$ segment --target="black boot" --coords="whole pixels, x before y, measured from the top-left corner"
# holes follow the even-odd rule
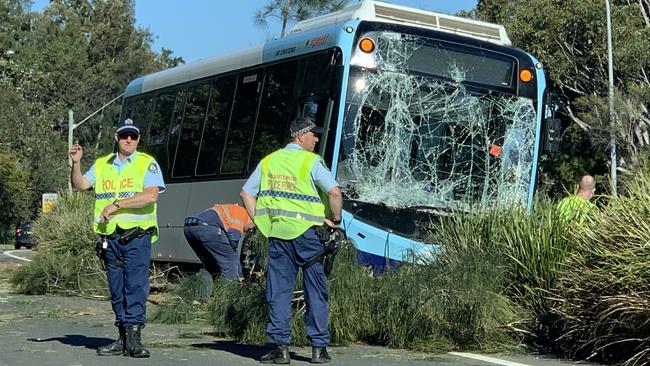
[[[332,360],[328,353],[326,347],[318,348],[320,347],[312,347],[312,354],[311,363],[319,364],[328,363]]]
[[[149,351],[142,346],[141,341],[141,329],[144,328],[144,324],[125,324],[126,332],[126,355],[136,358],[146,358],[150,357]]]
[[[120,324],[121,325],[117,325],[118,329],[119,335],[116,341],[106,346],[100,347],[97,350],[97,355],[101,356],[122,355],[125,351],[125,345],[126,337],[125,330],[124,326]]]
[[[272,350],[268,353],[261,357],[260,362],[266,364],[290,364],[290,359],[289,354],[288,345],[275,345]]]

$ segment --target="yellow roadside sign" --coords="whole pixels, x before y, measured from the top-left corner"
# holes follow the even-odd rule
[[[42,195],[42,213],[46,213],[51,211],[55,203],[58,198],[58,194],[56,193],[45,193],[43,194]]]

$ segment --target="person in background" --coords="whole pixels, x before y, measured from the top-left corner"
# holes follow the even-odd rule
[[[579,181],[577,194],[571,195],[566,197],[559,202],[557,206],[557,211],[560,219],[566,222],[581,224],[589,213],[595,206],[590,200],[593,198],[596,190],[596,186],[595,179],[590,175],[584,175]]]
[[[95,196],[93,229],[99,236],[96,250],[105,263],[112,307],[115,314],[115,322],[119,335],[117,340],[109,345],[96,349],[99,356],[116,355],[126,355],[137,358],[150,357],[150,352],[141,345],[141,331],[144,327],[146,315],[146,302],[149,291],[149,269],[151,253],[151,244],[158,239],[158,228],[156,211],[158,195],[166,189],[159,166],[154,158],[137,150],[140,139],[140,128],[129,118],[119,124],[114,138],[117,144],[117,153],[111,153],[97,159],[84,176],[80,171],[80,162],[83,156],[83,149],[78,143],[74,144],[70,152],[72,163],[71,181],[74,188],[81,191],[94,188]]]
[[[330,230],[337,230],[341,221],[342,195],[338,184],[319,156],[313,152],[322,130],[309,118],[301,117],[290,123],[290,133],[292,140],[286,147],[266,156],[258,165],[243,187],[240,195],[249,214],[262,234],[269,239],[269,257],[266,269],[266,298],[269,305],[269,321],[267,325],[268,343],[274,348],[260,359],[261,363],[289,364],[290,360],[288,348],[291,336],[291,304],[298,268],[303,268],[303,287],[307,309],[305,316],[306,332],[312,346],[312,363],[328,363],[331,359],[326,348],[330,343],[327,281],[321,259],[325,251],[325,246],[315,229],[324,225]]]

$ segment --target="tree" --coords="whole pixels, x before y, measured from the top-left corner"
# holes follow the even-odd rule
[[[173,56],[172,50],[164,50],[160,55],[151,50],[152,36],[148,30],[135,27],[134,0],[51,0],[49,6],[41,13],[27,12],[29,0],[0,0],[0,49],[10,48],[17,53],[10,60],[0,59],[0,148],[12,152],[17,169],[27,175],[25,189],[26,195],[7,195],[8,203],[2,202],[4,210],[13,210],[0,218],[0,224],[11,225],[16,223],[5,221],[26,214],[20,210],[23,199],[30,217],[39,211],[41,193],[55,192],[66,187],[69,176],[65,138],[66,134],[68,109],[73,109],[78,120],[90,114],[108,101],[121,94],[129,81],[138,76],[182,63],[182,58]],[[109,147],[97,143],[113,135],[111,131],[119,112],[119,101],[74,132],[87,149],[87,164],[99,153],[105,153]]]
[[[561,176],[567,167],[577,167],[579,162],[586,163],[585,169],[605,173],[608,169],[609,113],[600,107],[607,105],[606,99],[608,86],[605,6],[603,1],[560,0],[479,0],[477,7],[478,19],[504,24],[514,44],[538,57],[544,66],[550,87],[557,96],[560,104],[559,116],[563,118],[567,126],[561,159],[551,157],[545,164],[546,176]],[[648,19],[649,1],[615,0],[612,9],[614,60],[617,94],[622,96],[617,106],[635,105],[640,113],[636,118],[628,113],[627,122],[636,121],[637,127],[619,123],[620,130],[616,132],[617,144],[622,144],[620,153],[622,170],[634,170],[634,164],[639,162],[647,147],[638,143],[636,135],[625,131],[643,128],[640,123],[648,118],[647,112],[650,83],[648,76],[650,69],[650,23]],[[575,150],[575,139],[578,135],[587,137],[589,143],[579,151]],[[563,186],[570,186],[570,181],[559,181],[556,190]],[[599,161],[596,167],[587,162]],[[622,114],[616,117],[620,120],[627,118]],[[576,177],[585,171],[575,171]]]
[[[21,40],[21,34],[28,25],[26,9],[29,9],[30,0],[4,0],[0,2],[0,52],[8,50],[14,50]]]
[[[8,152],[0,152],[0,204],[3,208],[0,211],[0,222],[8,226],[12,226],[24,220],[29,217],[28,202],[28,198],[29,194],[27,185],[28,175],[20,165],[16,156]]]
[[[268,18],[278,18],[281,23],[281,32],[280,37],[284,36],[288,22],[298,22],[310,18],[314,16],[328,13],[340,10],[346,5],[347,0],[270,0],[269,3],[257,11],[254,17],[255,24],[262,27],[268,27]]]

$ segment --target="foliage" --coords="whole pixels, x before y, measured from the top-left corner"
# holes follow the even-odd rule
[[[542,186],[553,197],[560,193],[563,188],[572,186],[577,175],[586,171],[594,175],[606,174],[608,170],[610,132],[606,98],[608,87],[607,58],[607,32],[604,1],[558,0],[479,0],[477,7],[477,17],[483,20],[497,22],[505,26],[514,45],[534,54],[544,65],[550,89],[556,94],[559,104],[558,116],[564,120],[565,130],[560,153],[556,156],[551,156],[543,163]],[[639,155],[647,154],[647,144],[640,144],[635,136],[631,139],[629,131],[637,129],[647,129],[650,118],[648,113],[650,81],[647,76],[650,66],[650,21],[648,17],[650,7],[647,1],[637,1],[618,0],[612,2],[613,48],[616,93],[622,96],[616,106],[617,120],[624,122],[617,126],[618,165],[632,172],[639,167]],[[579,142],[579,149],[574,143],[581,130],[586,138]],[[636,117],[627,110],[625,104],[634,106]]]
[[[628,365],[648,365],[650,358],[650,342],[648,336],[650,332],[650,274],[647,269],[650,258],[648,247],[650,240],[650,226],[647,219],[650,212],[650,172],[646,169],[627,184],[625,196],[610,197],[607,204],[601,211],[590,216],[586,225],[573,235],[576,247],[561,269],[560,280],[553,293],[558,301],[553,310],[559,316],[563,324],[562,334],[558,341],[560,347],[568,356],[602,362],[624,362]]]
[[[395,347],[429,350],[468,349],[490,351],[513,347],[525,336],[532,342],[546,346],[558,330],[550,311],[553,304],[548,298],[558,279],[558,269],[572,249],[572,244],[552,205],[539,204],[530,213],[518,208],[504,209],[444,219],[435,226],[432,241],[441,244],[444,249],[434,258],[414,258],[417,265],[405,264],[398,270],[390,271],[379,277],[374,277],[364,268],[357,266],[355,248],[348,242],[340,249],[333,274],[329,279],[330,301],[330,329],[334,343],[364,342]],[[255,281],[243,285],[222,281],[217,284],[207,315],[216,330],[245,343],[264,343],[267,314],[263,281]],[[293,303],[292,331],[294,344],[307,344],[303,322],[305,307],[299,277]]]
[[[283,37],[288,23],[301,21],[312,17],[340,10],[345,7],[347,0],[270,0],[269,3],[257,11],[254,17],[255,24],[262,27],[268,27],[268,18],[276,18],[280,20],[281,24],[281,31],[280,36]]]
[[[28,212],[27,201],[28,193],[27,189],[28,185],[28,175],[25,171],[19,164],[16,156],[10,153],[0,152],[0,205],[3,209],[0,212],[0,222],[9,223],[18,223],[22,218],[27,216]]]
[[[178,283],[175,288],[173,299],[165,301],[158,305],[152,316],[148,318],[149,321],[170,324],[184,324],[197,319],[197,317],[203,314],[202,309],[198,307],[198,303],[194,302],[196,290],[201,284],[203,278],[198,274],[187,276],[181,276]]]
[[[493,350],[514,345],[507,323],[519,321],[520,309],[501,293],[505,286],[504,267],[496,264],[504,258],[492,250],[487,251],[482,248],[456,247],[440,255],[437,262],[432,261],[419,265],[405,265],[401,270],[389,272],[380,277],[372,277],[368,271],[356,264],[356,251],[349,241],[341,247],[332,275],[329,279],[330,305],[330,329],[334,343],[362,342],[398,347],[432,350],[470,349]],[[226,281],[219,281],[208,310],[210,320],[217,330],[246,343],[265,343],[265,329],[268,309],[265,299],[263,281],[254,281],[243,285]],[[301,290],[302,284],[299,276],[293,303],[292,331],[294,344],[308,344],[304,329],[305,305]]]
[[[33,235],[38,245],[38,253],[28,265],[20,267],[12,276],[11,282],[17,292],[28,294],[57,294],[76,295],[92,297],[104,297],[107,293],[106,276],[101,263],[95,255],[95,237],[91,227],[94,196],[84,193],[73,194],[61,194],[52,211],[40,215],[33,226]]]
[[[134,2],[130,0],[52,0],[42,13],[29,12],[30,2],[22,0],[6,0],[0,2],[0,53],[10,49],[16,53],[11,59],[0,56],[0,146],[7,147],[15,154],[18,163],[28,175],[27,200],[29,210],[11,213],[21,221],[37,214],[41,193],[58,191],[66,186],[69,175],[65,138],[67,134],[68,110],[72,108],[77,122],[120,94],[128,82],[138,76],[182,63],[182,58],[174,57],[172,51],[165,49],[159,55],[151,50],[152,36],[149,31],[135,26]],[[86,154],[85,165],[91,163],[94,157],[111,148],[112,127],[119,112],[119,101],[75,131],[75,136],[84,145]],[[12,225],[17,222],[0,221],[0,225]]]

